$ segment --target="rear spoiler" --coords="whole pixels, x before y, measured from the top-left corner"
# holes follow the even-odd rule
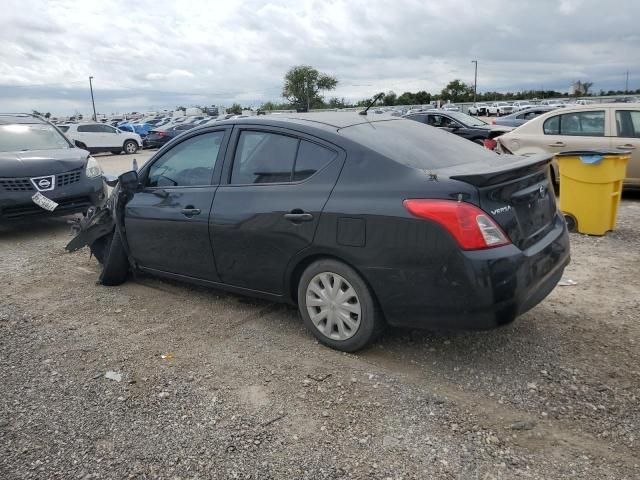
[[[515,177],[523,177],[535,173],[548,166],[553,158],[552,154],[540,154],[526,157],[506,155],[496,155],[494,159],[490,161],[485,161],[453,167],[439,172],[442,175],[447,175],[450,179],[459,180],[480,187],[496,184],[511,180]]]

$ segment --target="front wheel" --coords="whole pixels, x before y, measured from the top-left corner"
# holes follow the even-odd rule
[[[123,149],[126,154],[135,154],[139,148],[137,142],[136,142],[132,140],[126,140],[123,146]]]
[[[374,341],[384,329],[384,320],[371,291],[360,275],[347,265],[336,260],[326,259],[312,263],[304,272],[298,286],[298,304],[300,313],[306,326],[321,343],[340,351],[353,352],[363,348]]]

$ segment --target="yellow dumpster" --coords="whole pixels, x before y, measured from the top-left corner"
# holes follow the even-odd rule
[[[602,235],[614,229],[629,157],[628,152],[613,150],[586,150],[588,151],[565,152],[556,155],[560,176],[560,209],[564,214],[570,229],[583,233],[593,235]]]

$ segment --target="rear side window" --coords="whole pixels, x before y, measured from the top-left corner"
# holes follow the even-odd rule
[[[210,132],[193,137],[180,143],[164,154],[150,167],[147,182],[147,187],[169,187],[202,186],[210,185],[221,144],[224,137],[224,132]]]
[[[300,142],[293,175],[293,181],[301,181],[313,175],[334,159],[337,155],[334,151],[310,142],[304,140]]]
[[[619,137],[634,138],[640,138],[640,111],[628,111],[618,110],[616,113],[616,120],[617,136]]]
[[[546,120],[543,127],[544,133],[552,135],[583,136],[604,136],[604,131],[605,115],[604,111],[590,111],[586,112],[575,112],[558,115]]]
[[[100,126],[92,125],[80,125],[77,127],[77,131],[81,133],[96,133],[100,131],[98,127]]]
[[[271,183],[290,182],[297,153],[299,140],[292,137],[268,132],[256,131],[242,131],[239,138],[234,160],[231,180],[231,184],[248,184]]]

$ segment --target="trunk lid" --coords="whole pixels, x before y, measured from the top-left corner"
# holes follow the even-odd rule
[[[495,159],[457,166],[439,173],[475,186],[478,190],[480,207],[496,221],[518,248],[525,249],[534,244],[553,228],[557,211],[555,194],[549,176],[549,165],[553,157],[549,155],[540,155],[529,157],[516,157],[508,155],[496,155]]]

